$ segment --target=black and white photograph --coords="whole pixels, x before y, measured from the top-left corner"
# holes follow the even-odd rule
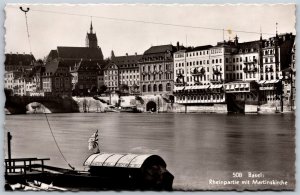
[[[101,4],[59,4],[7,3],[5,7],[4,42],[3,86],[5,96],[3,133],[3,191],[10,191],[144,191],[296,191],[296,63],[296,4],[147,4],[143,3]]]

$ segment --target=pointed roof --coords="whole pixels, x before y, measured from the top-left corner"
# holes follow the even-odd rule
[[[87,37],[89,40],[90,41],[97,41],[97,38],[96,33],[93,33],[93,29],[92,20],[91,22],[90,27],[90,31],[91,32],[87,33]]]
[[[92,22],[91,20],[90,29],[90,34],[93,34],[93,29]]]

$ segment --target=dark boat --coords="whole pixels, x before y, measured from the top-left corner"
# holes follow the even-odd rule
[[[104,190],[148,190],[161,191],[159,190],[171,191],[174,177],[166,168],[166,163],[160,156],[149,154],[125,154],[103,153],[96,154],[93,154],[87,158],[84,164],[89,170],[87,171],[77,171],[44,165],[44,163],[38,164],[31,163],[34,161],[46,160],[50,159],[38,159],[34,158],[30,159],[20,159],[30,161],[30,163],[23,163],[29,165],[16,165],[16,160],[12,159],[14,166],[8,166],[8,160],[6,160],[6,169],[5,178],[7,183],[13,185],[18,183],[26,186],[29,183],[33,184],[37,181],[41,182],[47,185],[52,185],[51,190],[89,191]],[[20,169],[22,172],[16,172],[16,169]]]

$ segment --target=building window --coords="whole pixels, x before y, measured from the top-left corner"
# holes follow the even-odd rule
[[[171,85],[172,84],[168,83],[166,85],[166,91],[171,91]]]
[[[156,92],[157,90],[157,85],[155,83],[153,86],[153,91]]]
[[[151,92],[151,85],[149,83],[148,88],[148,92]]]
[[[159,84],[159,91],[163,91],[163,85],[161,84]]]

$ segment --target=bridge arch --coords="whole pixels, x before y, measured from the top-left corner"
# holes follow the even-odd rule
[[[51,113],[50,109],[46,107],[46,106],[41,103],[37,102],[30,102],[32,103],[28,103],[26,106],[26,113]]]
[[[157,110],[157,104],[153,101],[149,101],[146,105],[146,111],[156,112]]]

